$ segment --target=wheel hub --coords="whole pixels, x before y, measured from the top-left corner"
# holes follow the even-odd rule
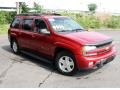
[[[74,63],[72,58],[68,56],[62,56],[59,61],[59,66],[62,71],[67,72],[71,72],[74,68]]]

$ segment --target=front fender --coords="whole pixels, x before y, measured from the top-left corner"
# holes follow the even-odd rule
[[[60,47],[66,49],[70,51],[74,54],[78,54],[78,50],[77,52],[78,48],[80,49],[79,46],[75,45],[77,46],[74,46],[70,44],[60,42],[56,42],[55,45],[56,47]]]

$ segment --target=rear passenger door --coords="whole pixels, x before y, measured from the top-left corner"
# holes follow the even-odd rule
[[[18,37],[19,39],[18,35],[20,31],[20,25],[21,19],[17,17],[13,20],[13,21],[10,26],[11,34],[13,36],[15,36],[18,41],[19,44],[19,42]],[[9,37],[10,37],[10,36],[9,35]]]
[[[22,29],[20,33],[20,38],[19,38],[21,45],[21,47],[31,49],[31,45],[29,44],[32,42],[30,42],[32,35],[33,23],[33,19],[29,18],[25,19],[23,19],[22,25]]]

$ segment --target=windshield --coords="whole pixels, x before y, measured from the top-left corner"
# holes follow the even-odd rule
[[[81,27],[78,23],[71,19],[66,17],[59,17],[61,18],[57,17],[59,18],[53,18],[49,19],[49,21],[51,24],[53,28],[56,32],[73,32],[84,31],[83,27]]]

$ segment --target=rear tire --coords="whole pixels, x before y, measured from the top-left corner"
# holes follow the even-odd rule
[[[16,40],[14,39],[13,41],[12,39],[11,46],[12,49],[15,54],[19,54],[20,52],[19,46]]]
[[[70,76],[74,75],[77,71],[78,70],[77,67],[75,58],[73,54],[67,51],[61,51],[63,52],[59,52],[56,56],[56,60],[55,58],[56,62],[55,61],[56,67],[57,69],[61,74]]]

